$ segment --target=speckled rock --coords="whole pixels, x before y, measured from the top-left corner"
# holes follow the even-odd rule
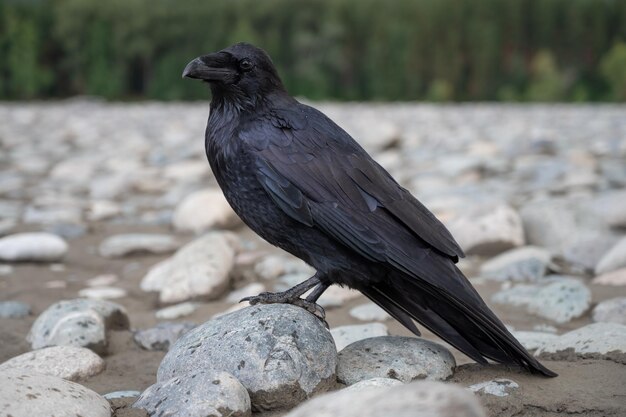
[[[600,260],[596,266],[595,271],[596,274],[602,274],[617,270],[626,267],[626,237],[624,237],[609,250]]]
[[[179,376],[156,383],[144,391],[133,405],[134,408],[144,408],[150,415],[163,416],[197,417],[246,417],[251,415],[250,399],[245,387],[234,377],[227,372],[204,369],[195,371],[191,375]]]
[[[389,416],[398,417],[486,417],[479,401],[471,391],[454,384],[431,381],[418,381],[408,384],[384,388],[372,388],[365,390],[351,390],[347,389],[317,397],[305,403],[288,413],[285,417],[385,417]]]
[[[170,350],[159,367],[156,381],[163,382],[175,377],[189,377],[198,371],[212,369],[228,372],[237,378],[248,389],[254,410],[265,410],[292,407],[315,393],[329,389],[334,384],[337,356],[336,349],[330,333],[319,319],[299,307],[281,304],[271,304],[248,307],[204,323],[183,336]]]
[[[336,345],[337,350],[340,351],[349,345],[357,341],[373,337],[384,336],[388,335],[388,329],[386,325],[381,323],[367,323],[369,324],[353,325],[349,325],[341,326],[331,329],[331,333]]]
[[[105,353],[107,345],[107,330],[123,330],[129,328],[129,320],[125,309],[121,306],[112,302],[100,300],[75,299],[58,302],[52,305],[41,314],[34,323],[27,337],[33,349],[38,349],[49,346],[64,345],[76,346],[89,348],[98,353]]]
[[[53,262],[61,260],[65,255],[69,246],[63,239],[56,235],[48,233],[19,233],[0,238],[0,261],[17,262],[25,261],[42,262]]]
[[[162,234],[122,234],[111,236],[102,241],[99,247],[99,252],[102,257],[113,258],[123,257],[132,254],[150,253],[155,254],[168,253],[172,252],[180,247],[180,242],[173,236]]]
[[[510,395],[512,391],[516,390],[519,386],[519,384],[512,380],[508,379],[496,379],[487,381],[471,385],[467,388],[472,391],[481,394],[491,395],[499,397],[504,397]]]
[[[79,415],[83,417],[111,417],[111,410],[109,402],[93,391],[73,382],[68,381],[61,378],[25,371],[21,369],[11,369],[0,372],[0,416],[25,417],[41,416],[72,417]]]
[[[76,381],[83,380],[100,373],[105,369],[105,363],[103,359],[89,349],[72,346],[53,346],[28,352],[10,359],[0,365],[0,373],[5,370],[12,369],[18,369],[28,373],[33,372],[58,377],[72,381]]]
[[[552,276],[543,280],[541,284],[531,285],[521,284],[509,289],[498,292],[492,298],[493,302],[506,305],[523,306],[528,312],[554,321],[558,323],[565,323],[584,314],[589,309],[591,301],[591,292],[583,283],[576,279],[557,276]]]
[[[0,318],[20,318],[25,317],[31,314],[31,309],[29,305],[23,302],[19,301],[2,301],[0,304]]]
[[[222,228],[235,226],[241,222],[228,203],[220,189],[214,188],[193,193],[187,196],[176,208],[173,217],[173,224],[175,229],[179,231],[190,232],[198,234],[209,230],[213,228]]]
[[[626,297],[619,297],[600,302],[592,311],[592,317],[595,322],[611,322],[626,325]]]
[[[373,303],[367,303],[352,308],[349,312],[350,316],[359,320],[364,321],[383,321],[389,319],[390,315],[380,307]]]
[[[501,281],[536,281],[543,277],[550,262],[551,256],[550,252],[542,248],[531,246],[525,246],[507,251],[489,260],[483,264],[480,269],[480,275],[490,280]]]
[[[159,323],[154,327],[147,329],[136,331],[133,337],[136,343],[143,348],[147,350],[157,350],[166,351],[184,334],[196,327],[196,324],[187,322],[186,323],[165,322]]]
[[[350,385],[363,380],[378,377],[394,378],[404,382],[410,382],[416,379],[445,380],[451,376],[456,365],[455,359],[446,348],[436,343],[421,338],[392,336],[380,336],[355,342],[343,349],[338,356],[337,378],[339,382]]]
[[[519,214],[512,208],[506,205],[499,205],[493,207],[479,208],[469,212],[451,222],[449,228],[456,240],[467,254],[492,255],[524,244],[524,232]]]
[[[586,357],[605,357],[626,364],[626,326],[618,323],[593,323],[564,334],[557,338],[552,343],[547,343],[534,354],[538,356],[549,354],[557,354],[559,353],[567,355],[572,352],[579,356]]]
[[[175,303],[199,297],[214,299],[220,297],[227,288],[229,283],[229,275],[234,263],[235,255],[236,237],[229,233],[214,232],[205,235],[191,242],[180,249],[171,257],[159,263],[151,268],[141,282],[141,289],[145,291],[158,291],[160,301],[166,303]]]

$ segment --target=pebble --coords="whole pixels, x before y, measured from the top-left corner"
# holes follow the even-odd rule
[[[90,279],[86,281],[86,285],[90,287],[107,287],[112,285],[119,281],[119,277],[114,274],[103,274]]]
[[[622,286],[626,286],[626,268],[620,268],[620,269],[600,275],[596,277],[592,280],[592,284],[605,285]]]
[[[332,285],[322,294],[317,303],[324,308],[333,308],[342,306],[345,302],[361,297],[363,297],[359,291],[345,287],[342,287],[338,285]]]
[[[110,301],[82,299],[76,299],[57,302],[46,309],[34,322],[27,337],[33,349],[38,349],[50,346],[76,346],[89,348],[98,353],[105,353],[108,343],[106,336],[108,330],[125,330],[129,328],[129,318],[124,308]]]
[[[173,217],[173,226],[178,231],[199,234],[214,228],[227,228],[237,226],[241,221],[232,209],[226,200],[221,189],[214,188],[195,192],[189,195],[182,200],[176,208]]]
[[[384,310],[380,307],[374,303],[367,303],[352,308],[349,312],[350,316],[359,320],[364,321],[383,321],[392,317]]]
[[[556,334],[537,331],[512,331],[513,336],[529,351],[534,351],[553,341],[558,337]]]
[[[583,315],[590,308],[591,298],[591,292],[582,282],[574,278],[551,276],[538,284],[520,284],[512,288],[498,292],[492,298],[493,302],[505,305],[522,306],[530,313],[552,320],[558,323],[565,323]]]
[[[208,300],[219,298],[228,287],[230,282],[229,275],[234,265],[235,251],[233,242],[236,237],[230,233],[212,232],[196,239],[180,249],[171,257],[157,264],[151,268],[141,282],[141,289],[145,291],[159,291],[159,300],[163,303],[176,303],[198,297],[202,297]]]
[[[340,351],[338,356],[337,377],[338,381],[347,385],[351,385],[362,380],[378,377],[394,378],[407,383],[417,379],[444,380],[452,376],[456,363],[451,353],[444,346],[421,338],[393,336],[382,336],[356,341]]]
[[[342,390],[357,391],[361,391],[373,388],[383,387],[387,387],[399,385],[403,385],[403,382],[392,378],[387,378],[377,377],[360,381],[345,388]]]
[[[592,317],[595,322],[608,322],[626,325],[626,297],[619,297],[603,301],[597,304],[592,313]]]
[[[559,250],[566,246],[571,244],[579,239],[580,225],[571,202],[562,200],[549,200],[545,201],[539,201],[526,204],[520,209],[520,214],[522,218],[526,237],[528,243],[553,250]]]
[[[105,200],[97,200],[91,202],[87,216],[87,219],[91,221],[98,221],[107,220],[114,217],[118,215],[122,212],[122,208],[116,203],[111,201]]]
[[[551,259],[551,253],[545,249],[533,246],[524,246],[506,251],[482,264],[480,271],[481,276],[490,280],[501,281],[536,281],[542,278],[545,274]]]
[[[26,303],[19,301],[0,301],[0,318],[20,318],[28,316],[31,314],[31,307]]]
[[[265,286],[260,283],[251,283],[232,292],[227,296],[226,301],[233,303],[238,303],[242,298],[250,296],[255,296],[265,291]]]
[[[449,229],[459,244],[468,255],[493,255],[524,244],[524,232],[519,214],[512,208],[506,205],[498,205],[491,207],[482,207],[473,209],[449,223]]]
[[[166,307],[156,311],[155,316],[159,319],[171,320],[191,315],[196,311],[198,307],[198,303],[190,302],[185,302],[174,305]]]
[[[146,253],[156,254],[171,253],[180,247],[180,242],[172,236],[163,234],[145,234],[136,233],[132,234],[121,234],[108,237],[99,245],[99,252],[101,256],[109,258],[115,258]]]
[[[560,254],[566,262],[572,265],[581,267],[585,270],[594,271],[596,266],[600,260],[615,244],[619,239],[613,235],[603,234],[591,234],[591,235],[579,238],[569,243],[564,244]]]
[[[99,356],[90,350],[85,348],[73,346],[53,346],[28,352],[12,358],[0,365],[0,374],[7,369],[17,369],[29,373],[37,373],[61,378],[72,381],[77,381],[84,380],[100,373],[105,369],[105,361]]]
[[[32,372],[27,372],[22,369],[11,369],[0,372],[0,415],[15,417],[50,416],[61,417],[75,417],[79,415],[83,417],[111,417],[110,403],[95,392],[76,383],[68,381],[58,377],[40,374]]]
[[[386,325],[381,323],[369,323],[367,324],[341,326],[331,329],[331,334],[335,342],[337,350],[340,351],[349,345],[357,341],[371,337],[386,336],[388,335],[388,330]]]
[[[212,369],[228,372],[241,381],[250,395],[253,409],[260,411],[293,407],[314,394],[329,389],[334,385],[337,356],[336,349],[330,333],[319,319],[299,307],[285,304],[268,304],[248,307],[206,322],[187,333],[177,341],[164,358],[157,373],[157,383],[162,383],[176,377],[187,380],[200,371]]]
[[[604,274],[610,272],[626,267],[626,237],[624,237],[611,248],[599,261],[595,269],[596,275]]]
[[[126,290],[122,288],[117,287],[101,286],[97,286],[99,287],[86,288],[79,291],[78,296],[93,299],[116,299],[125,297],[128,295]]]
[[[0,238],[0,261],[17,262],[25,261],[42,262],[53,262],[61,260],[67,252],[68,246],[66,242],[58,236],[48,233],[37,232],[39,233],[19,233]]]
[[[571,350],[579,356],[597,356],[613,358],[622,363],[626,363],[626,326],[618,323],[593,323],[572,331],[571,331],[560,336],[551,342],[546,344],[535,352],[536,356],[546,353],[557,353]]]
[[[300,274],[304,275],[308,278],[315,274],[315,270],[304,262],[296,258],[276,255],[270,255],[263,258],[255,264],[254,269],[255,272],[258,277],[264,280],[270,280],[278,278],[286,274]]]
[[[186,323],[165,322],[159,323],[154,327],[147,329],[136,331],[133,336],[136,343],[143,348],[147,350],[155,350],[166,351],[184,334],[196,327],[196,323],[184,322]]]
[[[472,392],[484,394],[493,395],[499,397],[505,397],[511,394],[515,390],[519,388],[519,384],[512,380],[508,379],[503,379],[501,378],[492,380],[471,385],[468,387]]]
[[[486,417],[486,413],[482,408],[478,399],[472,392],[455,384],[432,381],[417,381],[412,383],[389,387],[363,390],[355,390],[345,389],[318,397],[305,403],[285,415],[285,417],[380,417],[386,416],[401,417]]]
[[[207,369],[193,371],[191,375],[182,377],[178,376],[156,383],[144,391],[133,405],[134,408],[144,408],[150,415],[163,416],[184,416],[247,417],[251,415],[251,405],[250,398],[246,389],[235,377],[226,372]]]
[[[140,391],[132,390],[124,390],[120,391],[116,391],[108,393],[103,395],[103,398],[110,400],[124,398],[133,398],[138,397],[141,393]]]

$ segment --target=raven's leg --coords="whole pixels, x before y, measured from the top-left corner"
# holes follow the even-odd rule
[[[323,308],[315,303],[315,302],[329,285],[321,282],[320,277],[317,273],[314,276],[299,284],[283,292],[274,293],[264,292],[256,296],[245,297],[239,302],[248,301],[251,305],[260,304],[284,303],[291,304],[301,307],[323,319],[325,316],[325,312]],[[305,293],[312,288],[318,286],[306,299],[299,298]]]

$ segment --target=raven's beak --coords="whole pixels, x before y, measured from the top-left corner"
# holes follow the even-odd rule
[[[198,79],[211,82],[211,81],[224,82],[236,76],[238,74],[232,69],[226,67],[225,57],[219,54],[210,54],[196,58],[187,64],[182,75],[183,78],[189,78]]]

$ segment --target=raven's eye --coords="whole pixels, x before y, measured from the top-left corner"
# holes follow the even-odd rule
[[[254,65],[253,64],[249,59],[242,59],[244,60],[240,61],[240,66],[241,70],[246,71],[248,71],[252,69]]]

